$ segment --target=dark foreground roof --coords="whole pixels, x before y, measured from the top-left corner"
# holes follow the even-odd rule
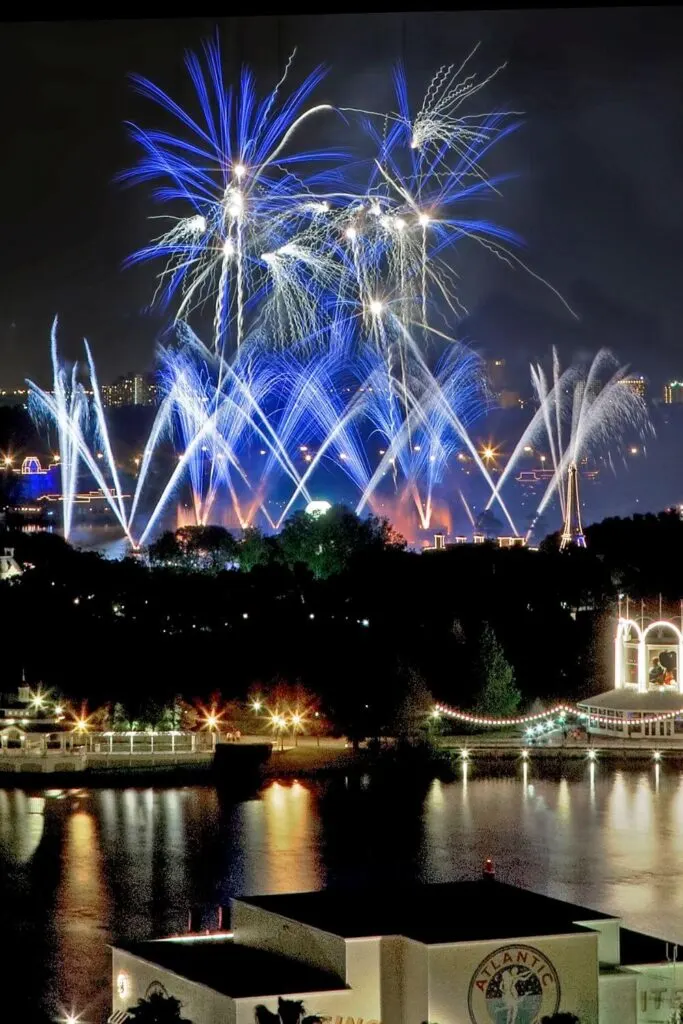
[[[663,940],[621,927],[620,932],[620,960],[622,966],[663,963],[667,961],[667,943]]]
[[[243,897],[241,901],[345,938],[388,935],[401,935],[428,944],[517,938],[581,932],[576,922],[607,920],[610,916],[497,881],[479,880],[440,884],[397,886],[390,889],[340,890],[329,889],[310,893],[249,897]]]
[[[134,943],[117,943],[115,948],[121,949],[190,980],[197,982],[233,998],[279,996],[302,993],[333,991],[346,988],[345,982],[334,975],[287,958],[235,943],[231,938],[219,938],[208,941],[153,941]]]

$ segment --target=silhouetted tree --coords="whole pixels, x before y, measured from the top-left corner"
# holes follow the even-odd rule
[[[215,572],[223,570],[232,562],[236,560],[237,554],[237,543],[231,533],[225,528],[215,525],[205,525],[180,528],[176,533],[176,541],[193,569],[201,569],[206,571]]]
[[[128,1008],[128,1014],[138,1024],[192,1024],[190,1020],[181,1016],[182,1003],[177,998],[153,991],[148,997],[139,999],[136,1005]]]
[[[242,538],[237,546],[236,557],[242,571],[249,572],[257,566],[265,565],[273,559],[275,554],[274,544],[271,539],[264,536],[261,530],[256,527],[249,527],[244,530]]]
[[[517,711],[522,696],[515,684],[513,668],[507,660],[503,650],[489,624],[485,622],[481,631],[473,666],[473,672],[478,691],[477,710],[480,714],[501,716],[512,715]]]

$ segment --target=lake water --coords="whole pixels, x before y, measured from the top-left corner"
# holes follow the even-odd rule
[[[106,945],[113,935],[142,938],[186,929],[190,906],[227,904],[230,895],[313,889],[326,885],[387,878],[444,881],[479,873],[484,856],[493,855],[500,878],[621,916],[629,926],[683,943],[683,774],[662,764],[633,772],[580,763],[560,775],[538,774],[534,766],[510,768],[508,774],[485,775],[471,764],[455,783],[432,782],[421,789],[407,790],[368,779],[270,783],[251,798],[234,800],[209,787],[27,792],[0,789],[0,913],[3,923],[3,1006],[5,1019],[44,1020],[74,1009],[90,1024],[105,1022],[109,1011],[109,952]],[[34,981],[23,989],[11,979],[27,979],[29,967]]]

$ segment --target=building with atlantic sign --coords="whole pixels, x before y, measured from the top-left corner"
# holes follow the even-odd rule
[[[124,1024],[130,1006],[156,992],[180,999],[182,1017],[196,1024],[420,1024],[540,1024],[542,1018],[561,1011],[575,1014],[582,1024],[635,1024],[670,1020],[673,1001],[683,999],[683,974],[678,992],[664,942],[623,929],[619,919],[487,878],[445,884],[238,898],[232,904],[232,931],[113,946],[113,1004],[110,1024]]]

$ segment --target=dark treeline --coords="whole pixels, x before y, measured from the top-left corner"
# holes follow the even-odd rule
[[[192,699],[220,691],[225,699],[240,698],[275,679],[299,683],[319,697],[339,729],[363,719],[369,734],[399,703],[416,672],[435,698],[464,708],[482,705],[482,687],[516,686],[521,708],[540,698],[575,698],[610,687],[615,604],[618,593],[677,601],[682,594],[683,525],[677,513],[607,520],[588,529],[588,549],[559,552],[552,537],[537,551],[466,545],[421,554],[408,551],[386,522],[359,519],[340,507],[317,519],[301,513],[292,516],[277,539],[249,530],[242,543],[220,528],[187,529],[162,537],[149,551],[150,565],[139,559],[109,562],[95,554],[76,551],[54,534],[6,533],[2,542],[13,547],[27,571],[13,583],[0,584],[0,604],[5,642],[3,690],[14,688],[24,667],[29,682],[42,682],[90,705],[148,697],[162,701],[178,693]],[[499,681],[486,679],[486,665],[495,665]]]

